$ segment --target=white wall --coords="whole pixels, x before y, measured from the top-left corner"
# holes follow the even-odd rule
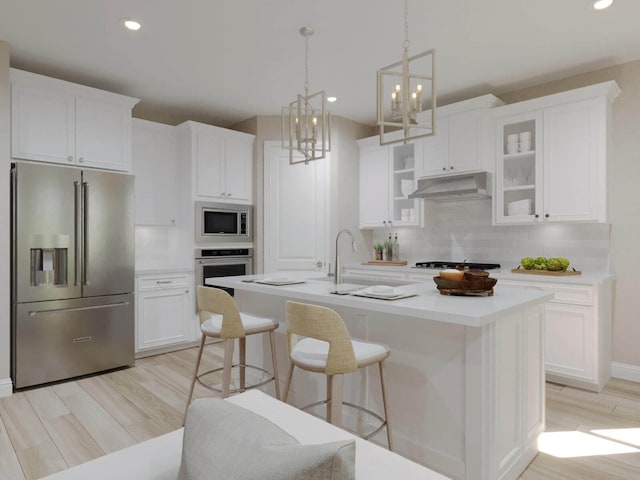
[[[0,189],[3,193],[0,197],[0,242],[0,263],[3,267],[0,276],[0,396],[11,395],[12,388],[10,376],[10,243],[9,228],[10,224],[9,191],[10,139],[10,97],[9,60],[10,48],[8,43],[0,41],[0,166]]]

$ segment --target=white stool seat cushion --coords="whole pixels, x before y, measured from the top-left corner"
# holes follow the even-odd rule
[[[261,317],[246,313],[241,312],[240,315],[242,323],[244,329],[248,331],[256,329],[267,329],[274,326],[274,321],[269,318]],[[219,314],[213,314],[201,324],[201,329],[202,333],[210,335],[219,335],[222,327],[223,316]]]
[[[296,343],[291,351],[290,356],[296,365],[302,368],[317,369],[322,369],[326,367],[329,347],[329,343],[324,341],[311,338],[304,338]],[[379,361],[387,356],[389,352],[389,348],[385,345],[377,343],[372,343],[356,339],[351,339],[354,351],[356,362],[359,366],[364,366]]]

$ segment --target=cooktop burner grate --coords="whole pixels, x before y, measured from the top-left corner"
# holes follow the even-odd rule
[[[455,268],[463,263],[462,262],[444,261],[427,261],[423,262],[417,262],[414,268],[437,269]],[[488,263],[464,262],[465,269],[478,270],[486,270],[499,269],[501,265],[496,263]]]

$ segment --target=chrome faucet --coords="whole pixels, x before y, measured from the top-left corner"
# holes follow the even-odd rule
[[[341,276],[341,272],[339,252],[339,241],[341,237],[344,233],[348,234],[351,238],[352,249],[355,253],[357,250],[355,240],[351,232],[347,229],[343,229],[338,232],[336,238],[335,257],[334,280],[334,284],[338,285],[342,282]]]

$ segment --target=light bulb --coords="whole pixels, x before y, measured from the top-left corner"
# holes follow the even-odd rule
[[[608,8],[613,2],[613,0],[595,0],[593,3],[593,8],[597,10],[602,10]]]

